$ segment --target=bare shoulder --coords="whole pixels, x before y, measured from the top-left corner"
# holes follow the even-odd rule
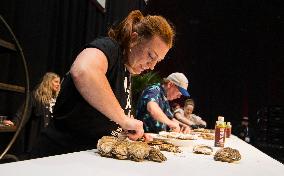
[[[106,57],[104,53],[100,50],[96,48],[86,48],[77,56],[71,68],[71,72],[72,70],[89,69],[99,69],[105,73],[106,73],[108,65],[108,62]]]

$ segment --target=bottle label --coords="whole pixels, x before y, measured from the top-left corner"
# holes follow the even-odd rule
[[[224,147],[225,139],[225,129],[227,128],[224,128],[216,127],[215,132],[215,147]]]

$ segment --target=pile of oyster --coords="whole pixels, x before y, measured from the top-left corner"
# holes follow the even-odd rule
[[[160,151],[159,149],[150,147],[146,142],[136,141],[130,141],[126,139],[122,139],[112,136],[103,136],[98,142],[97,146],[98,152],[101,156],[114,158],[123,160],[128,159],[139,162],[145,160],[143,159],[147,159],[151,161],[159,162],[166,161],[167,159]]]
[[[221,149],[216,152],[214,156],[214,160],[218,161],[229,162],[229,163],[236,162],[240,160],[241,160],[241,156],[238,150],[237,149],[233,149],[229,147],[228,147]]]
[[[193,152],[199,154],[211,155],[213,151],[213,148],[206,145],[200,144],[201,145],[197,145],[193,147]]]

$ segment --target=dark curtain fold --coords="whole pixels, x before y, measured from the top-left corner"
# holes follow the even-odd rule
[[[130,11],[135,10],[140,10],[143,12],[144,9],[146,5],[144,0],[106,0],[106,4],[107,12],[106,10],[107,15],[106,16],[107,26],[110,27],[110,26],[119,22],[125,17],[127,16]]]

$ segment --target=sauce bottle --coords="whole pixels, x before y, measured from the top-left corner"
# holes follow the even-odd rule
[[[227,122],[226,129],[226,138],[230,138],[231,134],[232,126],[230,122]]]
[[[215,130],[215,137],[214,146],[217,147],[224,147],[225,140],[225,136],[226,126],[224,121],[221,121],[217,120],[219,121],[216,121]],[[219,119],[219,117],[217,118]],[[220,119],[221,120],[223,119]]]

